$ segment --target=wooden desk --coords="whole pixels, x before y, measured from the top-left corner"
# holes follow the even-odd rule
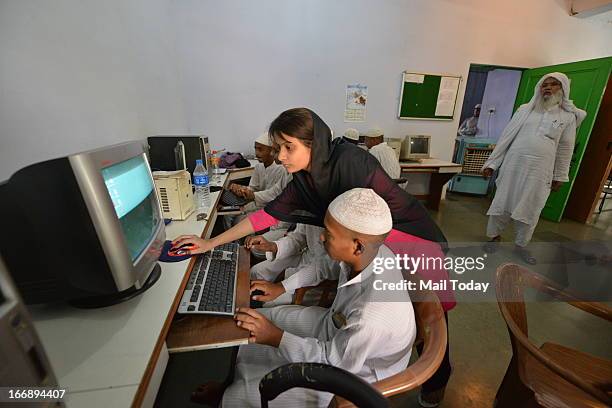
[[[419,162],[411,162],[401,161],[400,165],[402,173],[412,174],[419,173],[430,174],[429,185],[429,189],[428,194],[420,195],[414,195],[419,199],[424,199],[428,208],[438,211],[441,199],[443,187],[455,174],[461,172],[462,168],[460,164],[444,161],[437,159],[424,159]]]
[[[133,401],[131,407],[141,407],[147,395],[152,393],[148,389],[152,379],[159,370],[161,351],[172,352],[182,352],[200,350],[208,348],[225,347],[239,344],[248,343],[248,331],[238,328],[231,317],[202,316],[189,316],[180,321],[174,322],[174,318],[192,269],[196,261],[195,257],[190,260],[166,318]],[[250,256],[245,249],[241,248],[239,258],[239,270],[236,293],[237,307],[247,307],[249,303],[249,282]],[[208,218],[205,226],[200,236],[204,238],[210,238],[213,229],[218,215],[217,210],[221,195],[220,191],[215,193]],[[229,184],[230,179],[229,174],[222,176],[221,182],[215,185],[221,186],[225,189]]]
[[[259,162],[256,160],[249,160],[252,166],[244,168],[228,169],[228,177],[229,181],[233,181],[234,180],[252,176],[252,175],[254,171],[254,166]]]

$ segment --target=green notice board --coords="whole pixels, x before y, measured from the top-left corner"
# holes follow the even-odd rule
[[[453,119],[459,85],[461,80],[460,76],[437,74],[429,74],[404,72],[402,78],[402,83],[398,117],[402,119],[447,120]]]

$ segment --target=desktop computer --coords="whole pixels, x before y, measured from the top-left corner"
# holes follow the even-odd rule
[[[209,174],[212,176],[211,154],[208,136],[198,135],[200,136],[156,136],[148,137],[147,140],[149,149],[148,153],[153,171],[164,171],[187,170],[192,175],[195,168],[196,160],[201,159]]]
[[[99,307],[121,302],[137,295],[151,286],[159,278],[160,268],[157,263],[165,238],[165,227],[144,145],[140,142],[129,142],[34,164],[19,170],[0,186],[0,209],[5,216],[0,241],[0,251],[25,302],[29,304],[67,301],[80,307]]]
[[[401,147],[400,160],[411,160],[418,161],[418,160],[430,158],[430,148],[431,136],[427,135],[409,135],[405,137]]]

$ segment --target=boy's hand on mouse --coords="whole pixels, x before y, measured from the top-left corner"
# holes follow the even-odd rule
[[[238,193],[241,187],[241,186],[238,185],[234,183],[232,183],[228,188],[231,192],[238,195],[240,193]]]
[[[245,245],[244,243],[245,248],[249,249],[255,249],[259,251],[270,252],[276,254],[278,250],[277,244],[275,242],[271,242],[267,240],[262,236],[254,235],[256,236],[250,236],[245,239]]]
[[[278,347],[283,335],[283,331],[273,324],[273,323],[260,313],[253,309],[247,308],[238,308],[235,317],[238,326],[247,330],[250,332],[249,343],[266,344],[274,347]]]
[[[247,188],[243,188],[241,192],[241,196],[245,199],[250,201],[254,201],[255,197],[254,196],[254,192],[251,188],[245,187]]]
[[[256,280],[251,282],[250,289],[251,295],[256,290],[260,290],[263,294],[252,296],[252,300],[267,302],[273,300],[277,298],[281,295],[286,292],[284,286],[280,283],[274,283],[262,280]]]
[[[172,245],[170,251],[174,252],[179,255],[189,255],[200,254],[208,251],[215,247],[211,240],[206,240],[199,237],[195,235],[182,235],[173,240]],[[180,248],[181,246],[186,244],[190,244],[190,247]]]

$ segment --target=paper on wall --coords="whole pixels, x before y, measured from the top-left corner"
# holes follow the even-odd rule
[[[367,97],[368,89],[366,85],[356,84],[352,84],[346,86],[346,101],[344,117],[344,122],[365,122]]]
[[[424,81],[425,76],[426,75],[422,74],[404,73],[404,82],[417,83],[423,83]]]
[[[456,77],[442,77],[441,79],[437,101],[436,105],[435,116],[453,116],[456,98],[460,79]]]

